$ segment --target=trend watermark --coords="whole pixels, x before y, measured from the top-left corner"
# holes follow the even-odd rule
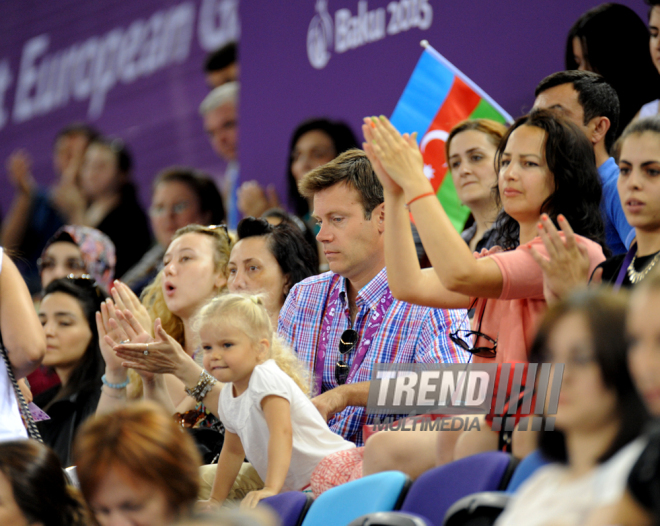
[[[367,408],[368,415],[378,415],[373,430],[468,430],[480,427],[480,418],[476,415],[490,415],[492,431],[512,431],[517,424],[520,430],[553,430],[564,368],[564,364],[506,364],[495,364],[375,364],[373,372]]]

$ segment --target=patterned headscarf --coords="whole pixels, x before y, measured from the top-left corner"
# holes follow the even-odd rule
[[[114,244],[109,237],[97,229],[85,226],[75,225],[67,225],[60,228],[48,242],[41,256],[53,242],[66,241],[67,234],[80,249],[86,271],[104,290],[109,291],[113,280],[116,261],[116,254]]]

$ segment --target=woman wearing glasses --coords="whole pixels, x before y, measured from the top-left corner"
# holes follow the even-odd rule
[[[536,111],[517,120],[502,139],[495,158],[498,173],[497,195],[504,212],[496,226],[504,245],[475,258],[460,236],[452,226],[423,171],[423,160],[414,137],[401,136],[384,117],[364,120],[365,149],[385,190],[386,209],[385,250],[390,286],[395,297],[413,303],[442,308],[475,308],[475,333],[454,333],[451,340],[465,349],[473,349],[475,362],[527,362],[536,324],[547,308],[543,293],[543,274],[530,253],[532,246],[542,250],[543,243],[536,236],[538,221],[546,214],[554,221],[560,214],[572,219],[580,241],[587,249],[592,270],[602,261],[603,226],[599,208],[601,189],[591,146],[584,135],[573,125],[545,111]],[[420,458],[419,449],[427,449],[437,438],[428,436],[424,445],[408,445],[408,437],[417,433],[407,433],[396,439],[374,436],[365,453],[365,473],[404,465],[408,455]],[[416,259],[406,206],[412,213],[433,268],[421,270]],[[438,439],[438,463],[451,462],[460,432],[443,432]],[[467,450],[494,449],[498,441],[497,433],[478,433],[477,444],[470,444]],[[415,475],[433,466],[433,454],[427,451],[427,457],[421,460]],[[387,440],[401,440],[405,443],[387,447]],[[392,452],[393,457],[382,453],[385,449]],[[474,436],[467,433],[463,443]]]
[[[225,223],[225,215],[222,199],[214,182],[206,175],[191,168],[179,167],[170,167],[159,173],[154,181],[151,205],[149,209],[150,224],[156,243],[139,261],[119,279],[128,286],[138,295],[154,279],[161,268],[163,255],[176,231],[190,224],[208,225]]]
[[[76,429],[89,416],[95,413],[100,394],[103,363],[99,348],[99,339],[94,317],[107,295],[88,277],[59,279],[50,283],[46,289],[44,298],[40,306],[39,316],[46,338],[47,349],[42,364],[54,369],[62,383],[36,396],[34,402],[47,413],[50,419],[42,421],[38,425],[45,443],[54,449],[64,466],[71,466],[71,445]]]

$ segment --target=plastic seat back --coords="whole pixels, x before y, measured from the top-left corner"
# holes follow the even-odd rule
[[[539,468],[550,463],[538,450],[536,450],[520,461],[514,472],[512,477],[505,491],[509,494],[514,493],[520,486],[524,482]]]
[[[300,526],[313,501],[312,495],[307,493],[291,491],[283,493],[266,498],[260,501],[260,505],[265,505],[271,508],[280,518],[282,526]]]
[[[447,510],[458,500],[472,493],[499,490],[506,479],[512,458],[509,454],[501,452],[488,452],[471,456],[431,470],[421,475],[412,485],[401,507],[401,511],[418,514],[430,520],[434,526],[441,526]]]
[[[346,526],[353,520],[363,515],[380,511],[390,511],[398,509],[410,484],[410,479],[403,473],[396,471],[389,471],[368,476],[333,488],[320,495],[313,503],[301,526]]]

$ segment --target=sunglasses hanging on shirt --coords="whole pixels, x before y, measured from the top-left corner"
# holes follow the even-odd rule
[[[341,356],[335,365],[335,378],[338,384],[341,385],[345,384],[349,375],[350,369],[349,365],[343,361],[344,355],[348,354],[355,349],[358,341],[358,332],[352,329],[346,329],[340,337],[339,350]]]

